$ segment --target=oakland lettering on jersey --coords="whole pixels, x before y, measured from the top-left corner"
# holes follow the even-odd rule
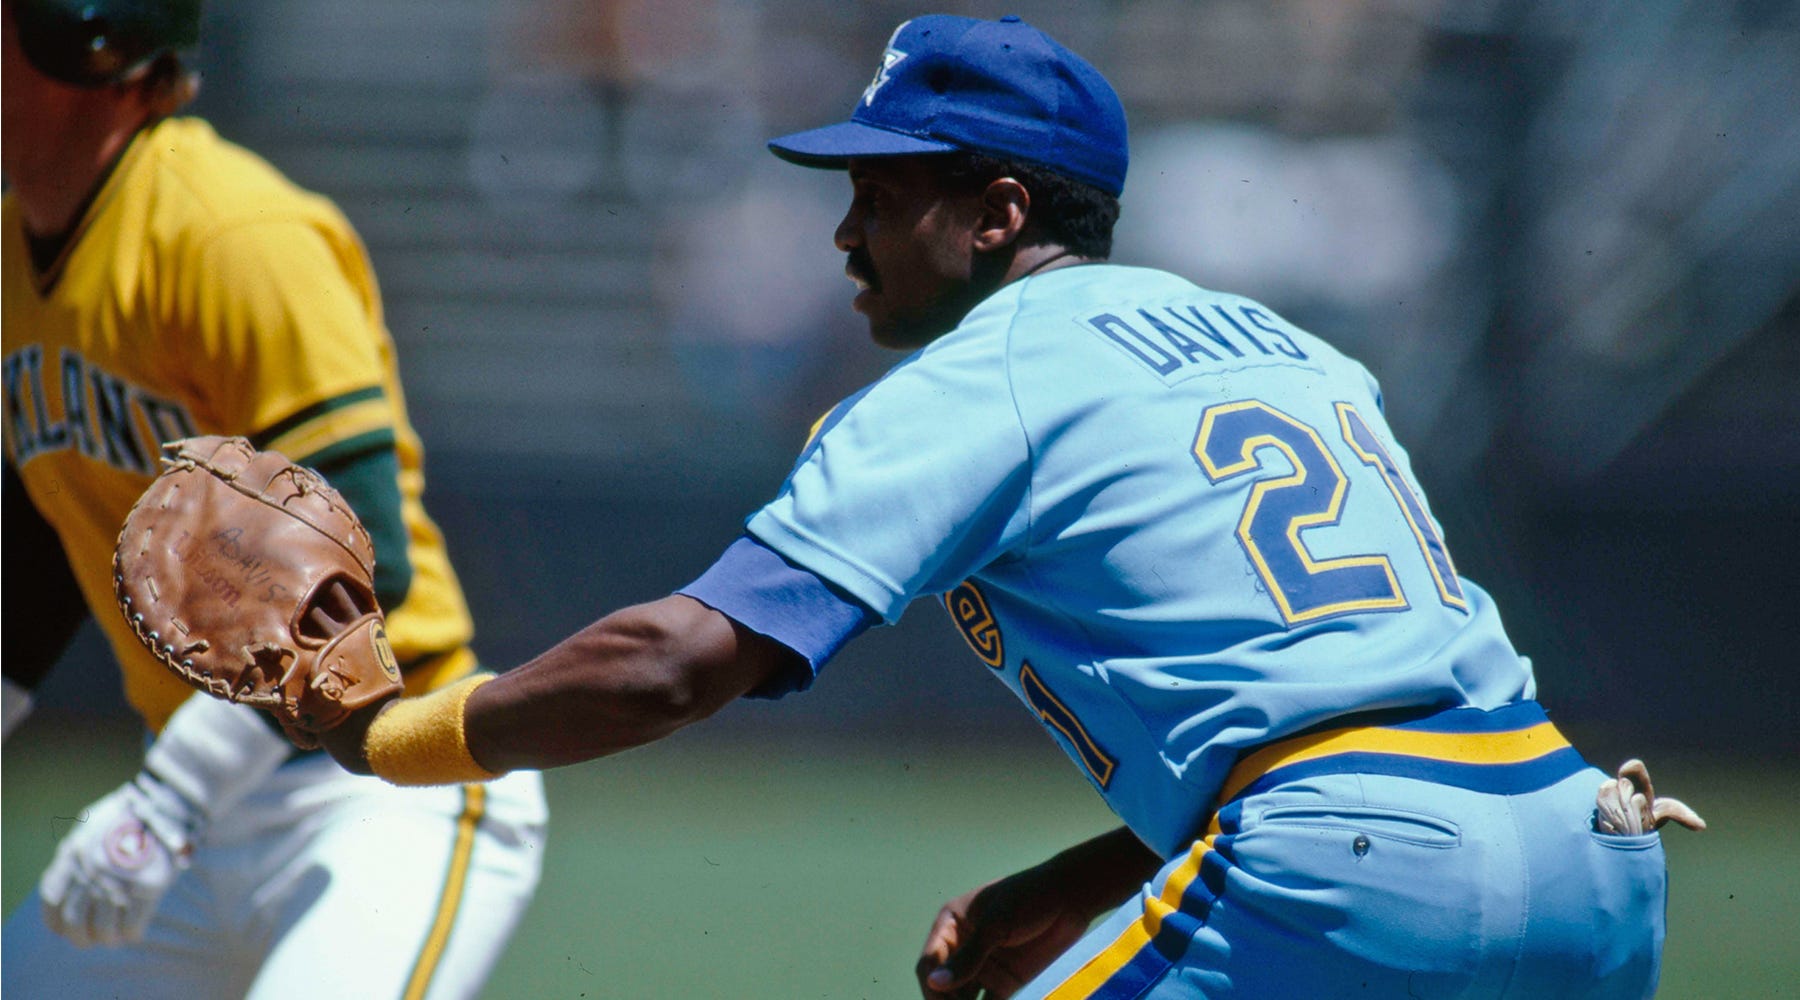
[[[1310,361],[1309,356],[1285,328],[1285,323],[1254,304],[1201,304],[1185,303],[1100,313],[1087,318],[1085,323],[1163,379],[1175,381],[1207,370],[1228,370],[1263,364],[1287,364]]]
[[[60,413],[45,391],[43,345],[30,343],[7,355],[3,362],[5,418],[20,466],[39,454],[71,449],[120,469],[143,474],[151,473],[159,443],[197,434],[193,418],[183,406],[155,396],[87,361],[77,350],[62,348],[54,377],[59,388]]]

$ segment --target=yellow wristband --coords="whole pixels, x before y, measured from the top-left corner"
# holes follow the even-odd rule
[[[479,686],[494,679],[494,674],[479,673],[420,697],[402,698],[380,713],[364,735],[363,750],[374,774],[395,785],[438,785],[488,781],[500,776],[476,763],[467,746],[464,725],[464,704]]]

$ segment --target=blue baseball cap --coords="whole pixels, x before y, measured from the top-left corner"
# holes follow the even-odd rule
[[[801,165],[841,169],[853,158],[967,151],[1040,166],[1116,195],[1121,194],[1128,165],[1127,134],[1124,110],[1114,89],[1092,65],[1016,15],[988,21],[949,15],[929,15],[902,22],[889,40],[876,75],[863,92],[849,121],[779,137],[767,143],[776,156]]]

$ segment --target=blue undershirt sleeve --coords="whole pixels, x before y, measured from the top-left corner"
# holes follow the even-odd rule
[[[748,698],[776,698],[810,687],[824,663],[851,639],[881,620],[880,616],[842,590],[789,561],[753,537],[745,535],[736,540],[698,579],[676,591],[716,610],[753,631],[773,639],[797,653],[806,664],[772,678],[747,693]]]

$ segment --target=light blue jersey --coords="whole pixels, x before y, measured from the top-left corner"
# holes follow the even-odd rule
[[[749,535],[894,622],[916,597],[940,595],[973,650],[1043,723],[1127,824],[1165,858],[1178,854],[1198,836],[1239,753],[1345,714],[1400,707],[1495,708],[1535,696],[1530,664],[1513,650],[1488,594],[1457,575],[1404,453],[1388,431],[1375,381],[1362,366],[1252,300],[1207,290],[1159,270],[1096,263],[1046,272],[1005,286],[942,336],[825,418],[777,498],[746,523]]]

